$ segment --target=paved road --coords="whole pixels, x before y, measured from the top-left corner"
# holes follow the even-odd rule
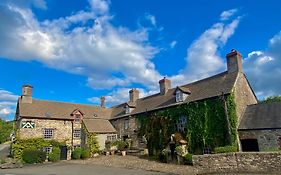
[[[106,167],[97,165],[77,164],[73,164],[65,162],[60,162],[62,163],[51,164],[26,166],[22,168],[16,169],[0,169],[0,175],[168,175],[166,174],[157,172],[153,172],[142,170],[129,169],[110,167]]]
[[[9,154],[9,146],[11,145],[7,144],[0,144],[0,158],[7,157]]]

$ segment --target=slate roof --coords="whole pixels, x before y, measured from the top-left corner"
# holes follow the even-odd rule
[[[90,105],[86,105],[70,103],[53,101],[41,100],[36,99],[32,98],[32,103],[23,103],[19,102],[19,114],[20,116],[29,117],[44,118],[57,119],[72,119],[71,113],[75,110],[78,109],[82,112],[84,113],[84,118],[91,118],[95,117],[96,118],[109,119],[110,117],[110,113],[111,111],[105,108],[97,106]]]
[[[86,127],[89,132],[100,133],[116,133],[117,131],[115,129],[108,120],[102,119],[84,119],[83,121]]]
[[[264,129],[268,129],[281,128],[281,102],[273,102],[271,103],[261,103],[253,105],[248,106],[246,109],[242,119],[238,128],[238,130],[251,130]]]
[[[190,95],[185,99],[184,103],[196,101],[222,95],[222,93],[227,94],[231,93],[237,78],[238,74],[234,73],[229,74],[226,70],[225,72],[215,75],[211,77],[207,78],[188,84],[174,88],[168,90],[168,91],[164,96],[159,93],[146,97],[138,99],[135,103],[135,107],[133,111],[129,114],[125,114],[124,108],[127,104],[125,103],[112,107],[112,115],[111,113],[112,118],[117,118],[140,113],[157,109],[165,108],[171,106],[177,105],[180,103],[176,103],[175,98],[174,91],[175,93],[176,88],[179,88],[185,91],[190,91]]]

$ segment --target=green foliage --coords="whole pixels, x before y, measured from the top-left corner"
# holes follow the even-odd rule
[[[52,153],[51,151],[48,156],[48,160],[52,162],[56,162],[60,160],[60,154],[61,152],[59,148],[57,147],[53,147],[52,149]]]
[[[116,140],[114,144],[117,145],[118,150],[121,150],[122,151],[128,148],[128,143],[126,141],[118,140],[117,141]]]
[[[82,152],[82,148],[81,147],[77,147],[77,149],[76,147],[72,153],[72,158],[75,159],[80,159],[81,157]]]
[[[30,149],[43,150],[45,146],[46,147],[50,146],[55,147],[63,146],[66,144],[64,143],[58,142],[54,140],[45,140],[42,138],[23,139],[22,139],[16,138],[12,144],[11,147],[11,153],[13,158],[20,160],[22,160],[22,158],[23,150],[28,149]]]
[[[187,122],[186,131],[182,134],[186,137],[182,139],[188,140],[189,152],[195,154],[202,154],[204,146],[208,146],[212,148],[229,145],[237,145],[236,139],[237,137],[236,125],[237,121],[236,116],[236,112],[234,98],[234,94],[229,95],[223,95],[219,97],[188,103],[166,109],[161,111],[151,112],[138,116],[137,118],[140,125],[140,136],[145,135],[149,152],[149,155],[155,155],[165,148],[169,141],[171,134],[176,133],[176,127],[175,125],[180,117],[182,116],[186,117]]]
[[[184,153],[184,151],[182,147],[181,146],[177,146],[175,149],[176,153],[179,155],[183,155]]]
[[[226,153],[233,152],[237,152],[237,147],[235,146],[225,146],[223,147],[217,147],[214,149],[214,153],[218,154],[219,153]]]
[[[13,122],[9,121],[10,122],[6,122],[0,118],[0,134],[1,132],[0,137],[0,144],[5,142],[9,140],[10,134],[12,133],[13,129]]]
[[[281,96],[269,96],[271,97],[268,97],[264,100],[260,102],[262,103],[268,103],[277,102],[281,102]]]
[[[46,159],[46,154],[43,150],[31,149],[24,149],[23,151],[22,158],[24,162],[29,164],[38,163],[43,163]]]
[[[86,159],[90,157],[90,151],[87,149],[83,149],[81,155],[81,159]]]
[[[194,155],[190,154],[186,154],[184,157],[184,164],[191,165],[193,165],[192,156]]]
[[[89,150],[91,154],[99,153],[99,147],[100,149],[97,139],[97,135],[94,133],[87,133],[87,147]]]

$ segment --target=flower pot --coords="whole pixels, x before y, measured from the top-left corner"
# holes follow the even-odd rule
[[[121,151],[123,157],[124,156],[126,155],[126,151]]]
[[[108,151],[106,151],[106,156],[110,155],[110,152]]]

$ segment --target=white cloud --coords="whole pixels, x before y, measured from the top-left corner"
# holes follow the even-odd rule
[[[146,14],[146,16],[145,16],[147,20],[149,20],[154,27],[158,26],[156,24],[156,20],[155,16],[154,16],[150,14]]]
[[[58,69],[77,74],[83,75],[88,77],[88,84],[97,89],[102,88],[112,89],[117,86],[129,85],[132,83],[140,83],[148,87],[153,85],[161,77],[151,60],[159,50],[149,44],[147,31],[143,28],[133,31],[121,26],[117,27],[111,24],[112,17],[109,12],[109,1],[99,0],[89,1],[92,11],[80,11],[72,15],[52,20],[48,20],[41,22],[36,19],[30,8],[20,6],[12,3],[1,3],[0,14],[1,25],[0,34],[1,39],[0,48],[0,56],[6,58],[17,60],[36,60],[52,68]],[[93,21],[93,25],[89,26],[87,22]],[[151,16],[151,21],[156,23]]]
[[[281,73],[281,32],[277,34],[269,41],[268,49],[267,47],[264,51],[254,51],[248,54],[248,55],[244,62],[244,68],[245,72],[259,99],[262,99],[268,96],[277,95],[281,95],[281,85],[280,81]]]
[[[173,41],[170,43],[170,47],[173,48],[177,45],[177,41],[173,40],[175,41]]]
[[[235,14],[238,10],[239,9],[230,9],[232,10],[223,11],[220,16],[220,20],[227,20]]]
[[[14,116],[16,105],[16,101],[17,103],[18,96],[14,94],[11,92],[1,89],[0,90],[0,118],[5,119],[12,119]]]
[[[128,88],[119,88],[111,92],[105,96],[105,100],[106,106],[112,106],[118,104],[119,104],[130,101],[129,100],[129,91],[132,89]],[[146,90],[142,88],[138,88],[138,89],[140,92],[140,98],[157,93],[159,91],[152,91],[154,90],[146,91]],[[100,103],[100,97],[90,97],[92,98],[88,98],[88,101],[99,105]]]
[[[224,58],[221,58],[219,54],[219,49],[223,47],[226,43],[228,39],[232,36],[239,23],[240,18],[238,17],[229,23],[220,22],[215,24],[210,28],[205,31],[199,38],[195,40],[187,50],[187,55],[186,59],[187,65],[185,69],[181,70],[179,74],[171,77],[172,81],[175,85],[183,84],[183,82],[192,81],[204,78],[215,74],[224,70],[225,68]]]

